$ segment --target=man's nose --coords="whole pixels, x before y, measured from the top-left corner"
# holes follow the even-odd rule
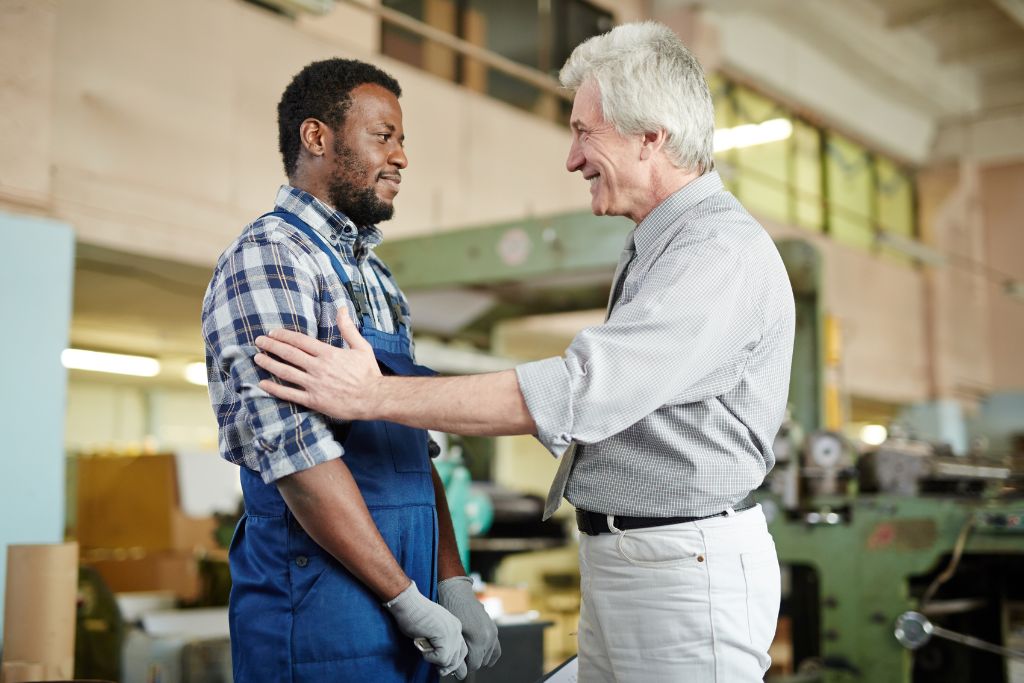
[[[583,155],[580,150],[577,142],[574,139],[569,150],[566,162],[566,167],[569,172],[574,172],[580,169],[585,161]]]
[[[388,162],[393,165],[398,167],[400,169],[405,169],[408,165],[408,160],[403,147],[397,147],[388,158]]]

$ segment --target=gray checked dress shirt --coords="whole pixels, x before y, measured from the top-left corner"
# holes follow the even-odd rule
[[[569,458],[560,469],[565,481],[564,495],[575,507],[603,514],[662,517],[711,515],[737,503],[761,483],[774,464],[772,444],[786,410],[795,323],[793,294],[785,267],[771,237],[723,186],[717,172],[710,172],[686,185],[655,208],[629,235],[636,253],[620,260],[621,281],[615,284],[606,323],[582,330],[562,356],[520,365],[516,370],[520,387],[538,430],[538,438],[554,455]]]

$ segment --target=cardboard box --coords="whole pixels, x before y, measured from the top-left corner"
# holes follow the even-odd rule
[[[86,456],[78,459],[77,512],[76,537],[83,549],[120,549],[139,548],[148,552],[211,550],[217,547],[213,534],[216,524],[212,517],[194,518],[186,516],[181,509],[175,460],[173,454],[128,456]]]
[[[198,599],[202,588],[197,557],[190,551],[172,551],[143,553],[105,552],[93,552],[83,553],[82,564],[95,568],[113,592],[172,591],[180,601],[189,602]]]
[[[492,584],[488,584],[483,592],[478,595],[479,600],[494,599],[499,600],[504,614],[517,614],[524,613],[530,610],[530,595],[528,589],[521,587],[501,586]]]
[[[74,672],[75,621],[78,585],[78,545],[74,543],[55,544],[9,545],[7,549],[7,562],[5,594],[2,677],[10,683],[48,678],[70,678]]]

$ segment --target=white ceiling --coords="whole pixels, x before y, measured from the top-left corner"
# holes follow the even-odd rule
[[[655,15],[671,24],[680,11],[700,7],[718,35],[716,61],[723,67],[833,125],[910,162],[924,164],[964,152],[968,156],[986,157],[984,150],[959,148],[942,140],[951,130],[1010,118],[1020,124],[1020,132],[1011,140],[1003,139],[990,153],[1002,157],[1011,154],[1024,159],[1024,0],[654,0]]]

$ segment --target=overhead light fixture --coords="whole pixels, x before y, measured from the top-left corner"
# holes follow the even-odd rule
[[[184,371],[184,376],[187,382],[196,385],[205,387],[208,383],[207,376],[207,370],[205,362],[194,362],[186,365]]]
[[[152,377],[158,375],[161,367],[158,360],[148,357],[91,351],[71,348],[64,350],[61,355],[61,361],[64,368],[145,377]]]
[[[859,434],[860,440],[864,443],[871,446],[876,446],[880,445],[886,441],[888,434],[885,426],[878,424],[867,424],[862,427]]]
[[[792,124],[788,119],[782,118],[768,120],[758,124],[747,124],[729,128],[719,129],[714,132],[714,149],[715,153],[731,149],[747,147],[788,139],[792,135],[793,129]]]

